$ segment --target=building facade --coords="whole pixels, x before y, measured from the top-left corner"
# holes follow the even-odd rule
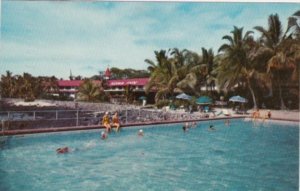
[[[135,79],[131,79],[105,80],[102,82],[106,85],[104,85],[104,91],[108,93],[111,97],[111,101],[114,102],[119,102],[125,98],[129,90],[132,95],[134,100],[138,100],[139,97],[144,96],[145,96],[145,87],[149,80],[149,78],[133,78]],[[77,94],[79,90],[79,86],[85,81],[83,80],[58,80],[58,93],[61,95],[69,97],[75,99],[77,98],[76,94]],[[93,81],[100,84],[102,81],[98,80]]]
[[[77,98],[76,94],[78,93],[80,85],[85,81],[83,80],[58,80],[58,94],[71,98],[75,99]],[[99,80],[95,80],[94,83],[99,84],[102,82]]]

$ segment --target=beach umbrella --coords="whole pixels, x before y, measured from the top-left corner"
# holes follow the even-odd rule
[[[236,96],[232,96],[229,100],[229,101],[234,102],[245,103],[249,101],[247,99],[242,97],[238,95]]]
[[[210,104],[212,103],[212,99],[210,97],[206,96],[203,96],[199,97],[196,101],[196,103],[201,105]]]
[[[140,95],[139,100],[145,100],[148,99],[144,96],[141,96]]]
[[[182,93],[176,96],[177,100],[178,99],[190,100],[191,98],[192,97],[184,93]]]

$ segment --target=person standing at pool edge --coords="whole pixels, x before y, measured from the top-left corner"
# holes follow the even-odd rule
[[[260,118],[260,112],[258,108],[257,109],[257,110],[252,113],[252,116],[253,120]]]
[[[107,111],[103,117],[102,122],[102,123],[105,128],[106,128],[106,132],[110,133],[109,132],[111,131],[110,120],[108,114],[108,113]]]
[[[186,132],[188,130],[189,126],[188,122],[187,122],[182,126],[184,127],[182,127],[184,132]]]
[[[112,126],[115,126],[116,128],[116,132],[118,132],[120,127],[120,122],[119,121],[118,114],[116,111],[112,118]]]
[[[267,112],[267,118],[270,119],[271,117],[271,111],[269,109]]]

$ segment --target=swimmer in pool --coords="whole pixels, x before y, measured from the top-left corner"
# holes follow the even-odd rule
[[[56,149],[57,154],[64,154],[69,152],[69,148],[67,147],[64,147]]]
[[[189,125],[189,123],[187,121],[183,126],[182,128],[184,132],[188,131]]]
[[[215,131],[216,129],[212,126],[214,125],[210,125],[208,129],[210,131]]]
[[[144,136],[143,130],[141,128],[138,132],[138,136]]]
[[[191,126],[193,128],[197,127],[197,123],[195,122],[193,122]]]
[[[101,139],[103,140],[107,139],[108,136],[107,135],[103,130],[101,133]]]
[[[230,123],[229,119],[226,119],[224,123],[227,127],[228,125],[229,127]]]
[[[184,132],[188,131],[188,123],[185,123],[182,128]]]
[[[84,146],[80,148],[76,148],[72,149],[68,147],[63,147],[56,149],[57,154],[62,154],[69,153],[77,151],[81,151],[86,150],[92,148],[96,146],[96,142],[95,141],[91,141],[85,144],[84,145]]]

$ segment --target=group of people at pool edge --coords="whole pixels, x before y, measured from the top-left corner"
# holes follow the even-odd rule
[[[120,123],[118,115],[118,114],[116,111],[112,118],[112,123],[110,123],[110,119],[109,114],[110,113],[106,112],[103,117],[102,120],[102,125],[106,128],[106,132],[110,133],[111,132],[111,128],[114,127],[116,127],[116,131],[117,133],[120,129]]]
[[[115,112],[113,116],[112,117],[112,123],[110,123],[110,121],[109,112],[105,112],[105,113],[102,119],[102,124],[105,128],[107,130],[101,132],[101,139],[106,139],[108,136],[107,132],[108,133],[110,133],[113,126],[114,127],[116,128],[115,131],[118,132],[120,131],[120,122],[118,114],[118,112]]]
[[[110,123],[110,121],[109,112],[105,112],[104,117],[103,115],[102,121],[100,121],[105,128],[105,131],[101,131],[100,139],[105,140],[107,137],[108,139],[108,133],[110,133],[113,126],[114,127],[116,128],[115,131],[118,132],[120,131],[120,121],[118,115],[118,114],[116,111],[112,117],[112,123]],[[71,152],[71,149],[68,147],[62,147],[57,149],[56,150],[57,154],[63,154]],[[142,129],[140,129],[137,134],[140,137],[144,136],[144,133]]]
[[[254,122],[255,120],[260,118],[264,120],[263,121],[266,119],[270,119],[272,115],[270,110],[267,111],[264,116],[261,116],[261,114],[259,110],[260,109],[255,109],[257,110],[252,113],[252,118]]]
[[[101,136],[100,136],[103,140],[107,138],[109,133],[111,132],[112,127],[116,127],[115,131],[118,132],[120,131],[120,123],[118,115],[118,114],[116,111],[112,117],[112,123],[110,123],[110,119],[108,111],[107,113],[106,111],[102,119],[102,124],[105,128],[106,130],[101,132]],[[252,113],[252,119],[255,123],[255,120],[260,118],[264,120],[263,121],[266,119],[270,119],[272,115],[270,110],[269,109],[265,115],[266,116],[261,117],[261,115],[259,109],[258,109]],[[187,122],[182,126],[182,128],[184,132],[188,131],[189,128],[193,128],[197,127],[197,123],[195,122],[191,123]],[[71,151],[70,150],[68,147],[61,147],[63,148],[59,148],[55,151],[59,154],[67,153]],[[227,127],[228,126],[230,125],[230,121],[229,119],[225,119],[224,123]],[[144,133],[142,129],[140,129],[137,134],[139,136],[144,136]],[[216,130],[213,125],[210,125],[208,129],[210,131],[214,131]]]
[[[105,128],[107,133],[110,133],[112,127],[116,127],[116,131],[117,133],[120,129],[120,124],[118,116],[118,114],[116,111],[112,118],[112,124],[110,124],[110,119],[108,115],[108,113],[107,111],[103,117],[102,122],[102,123]],[[270,119],[271,117],[271,112],[272,111],[268,110],[264,117],[261,117],[259,109],[258,109],[252,113],[252,119],[255,120],[259,118],[261,118],[264,120],[266,119]],[[185,131],[188,130],[189,127],[196,127],[196,122],[194,122],[191,124],[190,125],[187,121],[183,126],[183,130]],[[224,124],[228,126],[230,122],[229,123],[229,119],[226,119]],[[103,140],[104,139],[108,136],[102,132],[103,136]],[[209,129],[212,130],[213,128],[211,125]]]

